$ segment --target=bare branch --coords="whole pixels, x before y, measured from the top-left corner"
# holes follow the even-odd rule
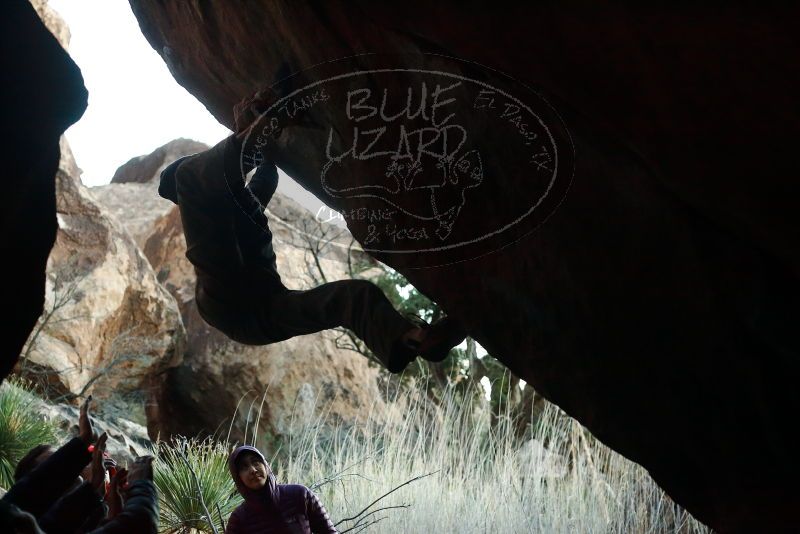
[[[202,492],[202,487],[195,471],[184,455],[180,454],[179,456],[183,461],[190,472],[195,483],[198,497],[209,524],[214,534],[219,534],[219,532],[207,507]]]
[[[226,525],[218,502],[215,502],[216,509],[219,517],[220,523],[223,531],[224,533],[226,529]]]
[[[387,518],[385,517],[377,518],[376,520],[369,523],[368,523],[357,530],[352,533],[356,534],[363,531],[381,521]],[[349,532],[353,529],[352,528],[356,528],[357,527],[353,527],[342,531],[342,534]]]
[[[356,466],[364,462],[368,459],[373,457],[380,451],[376,451],[375,453],[366,455],[335,473],[329,477],[320,482],[316,482],[309,487],[313,490],[320,487],[325,484],[329,480],[339,476]]]
[[[415,477],[399,485],[382,495],[373,501],[354,516],[340,520],[333,526],[337,526],[342,523],[352,521],[357,519],[374,505],[391,494],[403,487],[417,481],[437,473],[441,470],[438,470],[433,472]]]
[[[366,514],[359,519],[349,530],[357,527],[365,522],[369,517],[382,511],[390,510],[395,509],[406,509],[412,506],[409,504],[405,503],[400,505],[389,506],[378,508]]]
[[[375,480],[369,478],[359,473],[344,473],[346,474],[337,475],[326,478],[310,487],[310,489],[315,490],[320,488],[325,485],[330,483],[334,483],[343,481],[345,477],[356,477],[371,482],[375,482]]]

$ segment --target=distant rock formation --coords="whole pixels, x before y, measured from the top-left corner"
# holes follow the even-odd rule
[[[152,442],[149,437],[145,426],[118,416],[108,418],[98,413],[92,412],[93,427],[96,433],[100,434],[104,432],[108,434],[107,451],[118,463],[132,462],[136,457],[145,455],[152,454]],[[37,399],[33,399],[33,404],[38,413],[57,425],[65,438],[78,434],[78,423],[79,411],[77,407],[64,404],[54,404]],[[101,404],[96,408],[102,408]]]
[[[180,157],[208,150],[208,145],[190,139],[180,138],[171,141],[155,150],[150,154],[134,157],[117,169],[111,180],[112,184],[126,183],[157,184],[157,179],[161,171],[169,164]]]

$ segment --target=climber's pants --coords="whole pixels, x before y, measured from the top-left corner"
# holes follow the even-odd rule
[[[224,142],[181,165],[176,180],[179,207],[186,241],[186,256],[193,265],[197,276],[196,301],[199,313],[206,322],[237,342],[252,345],[264,345],[332,328],[343,327],[352,330],[385,365],[389,362],[393,343],[415,325],[397,312],[381,290],[371,282],[360,280],[344,280],[324,284],[309,290],[289,290],[281,282],[271,262],[258,260],[258,252],[247,247],[262,246],[243,234],[250,231],[242,221],[240,205],[236,202],[225,179],[222,162],[224,151]]]

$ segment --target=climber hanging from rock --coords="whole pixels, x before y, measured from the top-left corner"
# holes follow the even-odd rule
[[[196,271],[196,301],[199,313],[205,321],[235,341],[250,345],[264,345],[336,327],[344,327],[353,331],[391,372],[400,372],[418,355],[430,361],[442,361],[451,348],[463,341],[465,334],[457,322],[447,317],[431,325],[409,319],[397,312],[382,291],[373,283],[363,280],[342,280],[324,284],[309,290],[291,290],[285,287],[278,272],[272,239],[264,209],[277,188],[278,174],[276,166],[266,156],[246,185],[239,160],[242,144],[248,128],[258,117],[258,110],[264,108],[269,92],[260,92],[234,107],[236,133],[204,152],[180,158],[165,168],[160,177],[159,194],[179,206],[187,248],[186,255]]]

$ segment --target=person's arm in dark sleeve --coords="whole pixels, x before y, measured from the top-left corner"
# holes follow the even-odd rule
[[[305,491],[306,511],[312,534],[339,534],[331,521],[326,510],[317,496],[310,490],[306,487]]]
[[[92,457],[86,442],[77,436],[69,441],[24,477],[12,486],[3,499],[30,513],[36,517],[40,517],[74,484],[82,469],[90,462]]]
[[[262,204],[265,207],[276,191],[279,180],[278,172],[276,166],[271,162],[264,162],[256,170],[248,185],[248,187],[251,191]]]
[[[94,518],[96,522],[91,527],[95,527],[104,516],[105,508],[100,497],[90,483],[84,483],[76,489],[59,499],[39,520],[40,527],[49,534],[71,534],[78,530],[82,525],[86,524],[87,518]]]
[[[158,534],[158,509],[156,488],[151,480],[137,480],[131,484],[128,490],[124,508],[122,512],[103,526],[90,532],[90,534]]]

